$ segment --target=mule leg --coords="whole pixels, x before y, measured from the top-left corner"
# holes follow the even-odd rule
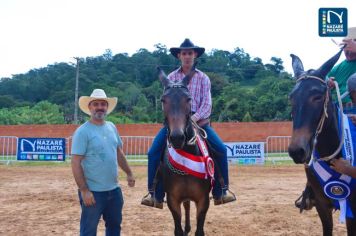
[[[348,218],[346,219],[347,231],[347,235],[350,236],[356,236],[356,220],[355,218],[351,219],[352,218]]]
[[[322,224],[323,231],[323,235],[326,236],[332,236],[333,226],[333,221],[332,214],[333,206],[331,200],[326,197],[323,190],[318,181],[317,178],[314,173],[310,168],[306,168],[305,170],[308,182],[309,182],[312,189],[314,193],[315,199],[315,206]]]
[[[347,235],[350,236],[356,236],[356,201],[356,191],[354,190],[349,197],[350,205],[352,211],[354,216],[354,218],[346,218],[347,231]]]
[[[318,213],[320,219],[322,223],[323,231],[323,236],[332,236],[333,227],[332,208],[328,207],[328,204],[316,202],[316,209]]]
[[[206,216],[209,206],[210,201],[209,200],[209,195],[206,195],[197,202],[196,201],[197,213],[197,228],[195,234],[197,236],[204,236],[204,225]]]
[[[183,205],[185,210],[185,224],[184,235],[188,235],[188,233],[189,233],[191,229],[190,218],[190,202],[189,200],[184,202],[183,201]]]
[[[181,202],[179,202],[170,195],[167,194],[167,204],[170,210],[173,217],[175,226],[174,235],[177,236],[183,236],[183,230],[181,224],[181,208],[180,206]]]

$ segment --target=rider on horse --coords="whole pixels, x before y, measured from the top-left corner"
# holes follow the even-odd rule
[[[213,156],[218,169],[215,173],[215,179],[218,180],[221,174],[225,186],[221,186],[220,181],[215,181],[212,192],[215,205],[231,202],[236,200],[235,195],[228,191],[229,182],[228,173],[227,150],[224,144],[210,125],[209,119],[211,112],[212,104],[210,88],[211,86],[209,77],[204,73],[196,69],[195,73],[189,83],[188,88],[191,94],[191,106],[192,114],[191,119],[204,129],[207,134],[207,140],[214,151],[218,153],[218,156]],[[163,127],[156,136],[148,153],[148,188],[149,194],[143,198],[141,204],[149,206],[153,206],[159,208],[163,208],[163,203],[164,193],[162,181],[158,179],[158,184],[153,184],[158,167],[160,163],[160,159],[165,149],[167,140],[167,128]],[[194,60],[203,54],[205,50],[204,48],[195,46],[189,39],[185,39],[183,43],[179,47],[169,48],[172,55],[180,60],[182,64],[181,67],[169,74],[168,79],[174,82],[181,81],[190,71],[194,63]]]

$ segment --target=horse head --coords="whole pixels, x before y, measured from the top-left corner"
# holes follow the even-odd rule
[[[288,149],[289,154],[296,164],[309,162],[318,134],[320,133],[322,129],[329,121],[324,121],[332,109],[332,104],[327,84],[325,80],[326,76],[338,60],[341,54],[342,50],[341,50],[326,62],[318,69],[305,71],[301,60],[295,55],[291,54],[292,60],[292,65],[294,72],[294,77],[296,80],[296,84],[289,96],[292,108],[293,130],[291,142]]]
[[[191,97],[190,93],[188,89],[188,85],[190,80],[193,76],[195,72],[195,68],[196,64],[195,63],[190,72],[184,77],[182,81],[175,83],[169,80],[163,71],[158,66],[159,77],[164,87],[163,94],[161,98],[163,113],[168,126],[168,139],[170,143],[174,148],[179,149],[183,148],[187,141],[187,133],[189,128],[191,112]]]

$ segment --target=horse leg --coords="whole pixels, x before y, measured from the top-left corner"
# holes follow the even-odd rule
[[[195,236],[204,236],[204,225],[206,216],[209,206],[210,201],[209,200],[209,196],[207,195],[203,197],[197,202],[196,201],[197,213],[197,228],[195,234]]]
[[[174,235],[177,236],[183,236],[183,230],[181,224],[181,209],[180,205],[181,203],[179,202],[170,195],[167,194],[167,204],[170,210],[173,217],[175,226]]]
[[[183,201],[183,205],[185,210],[185,224],[184,235],[188,235],[188,233],[189,233],[191,229],[190,220],[190,201],[188,200],[184,202]]]

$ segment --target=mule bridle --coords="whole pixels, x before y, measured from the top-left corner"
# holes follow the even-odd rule
[[[339,119],[341,120],[340,122],[341,136],[338,148],[331,155],[324,157],[320,157],[318,160],[314,155],[314,151],[317,143],[317,139],[319,135],[323,129],[325,121],[328,117],[327,111],[327,107],[330,99],[330,94],[328,89],[326,89],[325,100],[324,99],[323,109],[323,113],[320,119],[316,130],[314,135],[312,153],[311,151],[311,156],[310,160],[308,164],[309,166],[311,165],[313,161],[319,160],[325,161],[329,161],[334,158],[338,155],[343,145],[344,139],[343,119]],[[320,78],[320,77],[308,75],[303,75],[296,80],[296,84],[297,83],[303,80],[310,79],[314,79],[319,81],[327,86],[327,82]],[[343,108],[340,96],[340,93],[338,83],[334,80],[339,106],[341,116],[343,113]]]
[[[185,143],[188,145],[194,145],[196,144],[197,136],[198,135],[197,130],[198,130],[201,135],[202,138],[206,139],[207,137],[206,131],[199,126],[195,121],[191,119],[191,110],[190,110],[186,117],[186,124],[184,130],[184,136],[186,137],[188,133],[188,127],[189,121],[192,123],[193,129],[194,134],[192,138]],[[165,91],[171,88],[183,88],[187,90],[189,94],[189,90],[188,87],[182,84],[178,83],[179,84],[173,84],[164,89],[166,90]],[[169,126],[168,124],[167,131],[167,139],[169,144],[171,144],[170,135],[170,131]]]

